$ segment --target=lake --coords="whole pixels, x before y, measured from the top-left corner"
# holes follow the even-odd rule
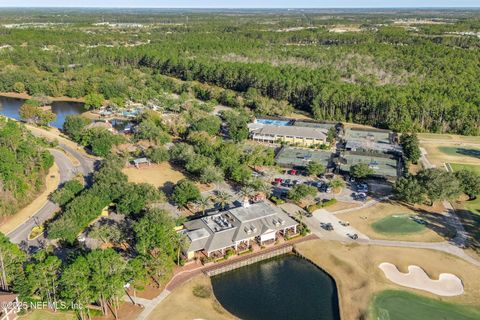
[[[51,103],[52,110],[57,116],[55,121],[51,123],[51,126],[58,128],[62,128],[63,124],[65,120],[66,116],[74,114],[80,114],[85,111],[82,103],[74,102],[69,102],[57,101]],[[19,120],[20,119],[19,110],[25,100],[20,99],[4,97],[0,97],[0,115],[2,115]]]
[[[328,274],[309,262],[294,255],[287,255],[267,260],[215,276],[211,278],[214,294],[223,307],[235,316],[247,320],[268,320],[297,319],[308,320],[312,319],[325,320],[340,320],[336,286],[334,281]]]

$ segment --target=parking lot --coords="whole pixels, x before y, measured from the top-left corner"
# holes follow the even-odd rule
[[[303,171],[297,171],[291,174],[291,170],[285,168],[281,173],[273,171],[266,171],[261,177],[272,186],[272,195],[282,198],[286,198],[289,190],[296,184],[307,184],[315,187],[319,190],[315,198],[317,201],[335,198],[339,201],[343,202],[360,204],[374,197],[381,197],[391,191],[391,187],[386,183],[370,180],[363,182],[349,181],[345,181],[345,186],[339,193],[333,194],[332,190],[326,187],[334,177],[339,177],[343,179],[341,175],[318,178],[309,176]]]

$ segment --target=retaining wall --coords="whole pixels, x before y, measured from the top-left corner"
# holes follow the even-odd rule
[[[293,252],[293,245],[289,245],[281,248],[246,258],[241,260],[214,267],[204,270],[204,273],[209,276],[213,276],[240,268],[265,260],[289,253]]]

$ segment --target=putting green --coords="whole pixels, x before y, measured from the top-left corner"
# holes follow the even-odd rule
[[[437,148],[439,149],[438,150],[445,154],[452,156],[467,156],[475,158],[480,159],[480,149],[471,147],[457,147],[441,146]]]
[[[407,234],[419,232],[425,230],[425,226],[412,220],[408,214],[393,214],[375,222],[371,224],[372,227],[376,232],[388,234]]]
[[[448,303],[424,297],[403,291],[386,290],[381,292],[374,297],[370,305],[370,319],[387,320],[437,320],[441,319],[462,320],[467,320],[480,319],[480,309],[467,306]]]
[[[480,165],[473,165],[454,163],[449,163],[450,166],[454,172],[463,170],[472,171],[480,175]]]

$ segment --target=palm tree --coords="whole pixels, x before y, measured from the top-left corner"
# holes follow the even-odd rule
[[[216,200],[220,205],[222,210],[224,210],[225,207],[227,203],[228,203],[232,196],[228,193],[224,191],[218,191],[216,194]]]
[[[260,192],[261,192],[267,195],[267,196],[270,195],[271,191],[271,186],[265,182],[264,181],[260,181],[262,182],[258,184],[255,187],[255,191]]]
[[[210,197],[204,197],[202,196],[197,202],[197,203],[200,207],[203,215],[205,212],[210,202]]]
[[[241,194],[242,198],[251,198],[254,192],[254,191],[251,187],[245,186],[243,187],[242,187],[240,191],[240,196]]]

